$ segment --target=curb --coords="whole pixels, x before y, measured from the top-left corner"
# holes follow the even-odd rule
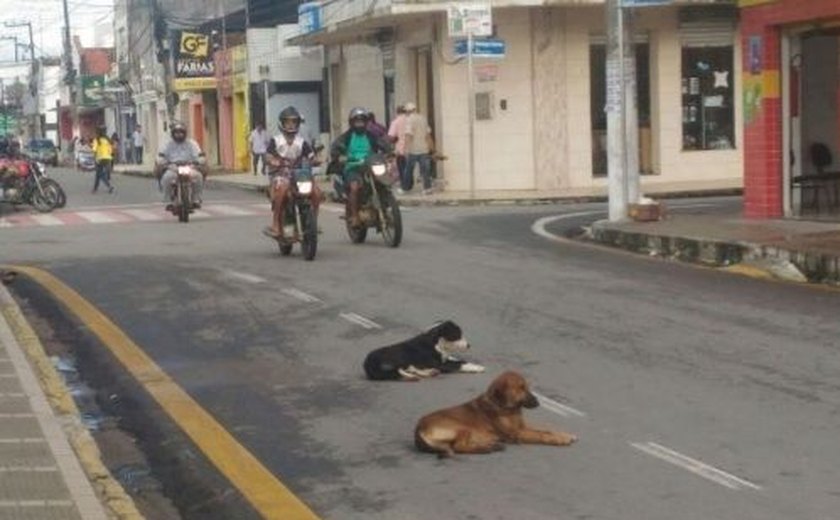
[[[609,228],[602,222],[593,223],[587,238],[594,242],[644,255],[662,257],[684,262],[720,268],[757,278],[769,278],[791,282],[832,285],[840,285],[840,256],[812,251],[805,251],[742,241],[724,241],[698,237],[684,237]]]
[[[30,363],[49,403],[59,419],[71,419],[63,423],[63,429],[83,470],[110,517],[120,520],[143,520],[133,501],[103,463],[99,449],[95,441],[81,421],[81,415],[71,395],[48,357],[37,335],[31,327],[17,304],[7,292],[8,303],[2,302],[2,314]],[[1,286],[0,291],[7,291]]]
[[[607,201],[607,195],[571,196],[555,196],[524,198],[464,198],[440,199],[433,196],[425,198],[397,198],[403,207],[445,207],[468,206],[531,206],[555,204],[571,204],[602,203]],[[663,192],[648,195],[655,200],[663,199],[702,198],[715,197],[738,196],[743,194],[743,188],[722,188],[717,189]],[[212,171],[205,182],[208,187],[216,187],[227,186],[246,191],[251,191],[262,193],[266,192],[266,186],[247,183],[227,182],[215,179]],[[147,171],[127,170],[114,172],[125,176],[153,178],[153,174]]]

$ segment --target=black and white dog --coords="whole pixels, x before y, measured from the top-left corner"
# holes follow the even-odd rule
[[[372,380],[409,380],[414,381],[444,373],[460,372],[479,373],[486,369],[482,366],[459,359],[454,354],[466,351],[470,346],[458,324],[448,320],[437,323],[427,331],[406,341],[380,348],[369,353],[363,365],[367,377]]]

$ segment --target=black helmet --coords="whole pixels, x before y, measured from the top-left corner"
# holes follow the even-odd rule
[[[304,121],[297,109],[290,105],[281,111],[278,118],[278,125],[281,131],[285,134],[297,134],[300,128],[300,126]]]
[[[370,111],[364,108],[360,107],[356,107],[351,109],[348,117],[348,123],[351,129],[359,131],[363,130],[366,127],[369,120],[369,115]],[[355,123],[362,123],[360,124],[353,124]]]
[[[186,138],[187,132],[187,128],[182,122],[178,121],[173,121],[170,125],[170,134],[173,140],[177,142],[182,142]],[[180,137],[176,137],[176,134],[180,134]]]

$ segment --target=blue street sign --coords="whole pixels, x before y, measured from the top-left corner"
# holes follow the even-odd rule
[[[472,53],[474,57],[493,58],[505,58],[506,46],[504,40],[492,38],[486,39],[473,39]],[[467,39],[460,39],[454,41],[454,52],[457,57],[465,57],[467,54]]]
[[[657,6],[661,6],[673,4],[674,0],[621,0],[622,7],[636,7]]]

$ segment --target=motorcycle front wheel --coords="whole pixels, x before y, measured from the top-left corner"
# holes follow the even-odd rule
[[[352,243],[356,244],[360,244],[365,242],[367,234],[367,227],[363,225],[363,226],[358,228],[354,228],[351,224],[351,216],[349,208],[347,204],[345,212],[345,220],[347,232],[350,239]]]
[[[46,178],[41,181],[43,189],[46,193],[49,190],[55,190],[57,199],[57,203],[56,208],[62,208],[66,206],[67,198],[65,192],[58,182],[52,179]]]
[[[180,205],[178,209],[179,211],[179,221],[185,223],[189,222],[189,216],[191,204],[191,196],[189,187],[183,184],[179,185],[179,201]]]
[[[301,221],[302,225],[302,238],[301,247],[304,260],[310,261],[315,258],[317,250],[317,240],[318,236],[317,225],[317,220],[313,206],[307,205],[300,208]]]
[[[382,195],[383,203],[382,211],[386,220],[382,223],[381,230],[384,241],[389,247],[394,248],[398,247],[401,242],[403,233],[401,215],[399,204],[392,192],[388,191]]]

